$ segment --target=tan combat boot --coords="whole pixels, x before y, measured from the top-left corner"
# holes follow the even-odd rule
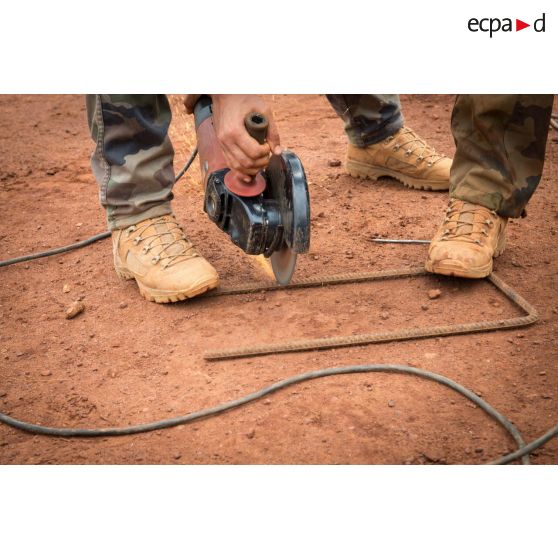
[[[394,135],[378,143],[362,148],[349,144],[346,163],[347,172],[354,177],[375,179],[385,176],[393,177],[409,187],[421,190],[433,190],[440,191],[449,189],[449,176],[452,159],[439,154],[409,128],[403,127]]]
[[[468,278],[480,278],[488,276],[491,272],[493,267],[493,257],[499,256],[505,249],[507,219],[499,216],[494,212],[480,205],[466,202],[452,198],[446,211],[446,216],[431,242],[425,267],[427,271],[438,274]]]
[[[147,219],[130,227],[112,232],[114,263],[117,274],[124,279],[135,279],[143,297],[150,301],[161,303],[175,302],[194,297],[218,286],[219,280],[217,272],[210,263],[197,253],[194,247],[186,238],[174,215],[166,215],[161,217]]]

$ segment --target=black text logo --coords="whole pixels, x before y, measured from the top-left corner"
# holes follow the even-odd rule
[[[468,21],[468,29],[472,32],[488,32],[491,39],[493,34],[499,32],[507,32],[520,31],[527,28],[532,27],[535,32],[545,32],[545,13],[543,13],[541,17],[535,20],[531,26],[531,24],[516,18],[515,21],[515,29],[512,22],[512,18],[480,18],[482,19],[472,18]]]

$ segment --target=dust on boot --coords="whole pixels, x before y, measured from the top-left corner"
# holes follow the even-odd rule
[[[114,264],[117,274],[124,279],[135,279],[143,297],[153,302],[162,303],[176,302],[197,296],[218,286],[219,282],[218,274],[211,264],[200,255],[189,241],[173,215],[165,215],[161,217],[147,219],[123,229],[112,231]]]
[[[505,248],[507,219],[499,216],[496,212],[481,205],[471,203],[456,199],[450,199],[445,218],[436,233],[430,245],[428,256],[425,266],[427,271],[438,274],[468,278],[482,278],[487,276],[491,273],[493,266],[493,258],[499,256]]]
[[[449,177],[452,160],[439,153],[422,139],[410,128],[402,127],[399,131],[383,140],[365,147],[359,147],[349,142],[346,164],[347,172],[353,177],[377,179],[384,176],[395,178],[407,186],[415,189],[440,191],[449,189]]]

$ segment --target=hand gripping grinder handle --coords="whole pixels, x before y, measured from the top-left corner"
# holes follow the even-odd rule
[[[228,167],[218,141],[213,124],[211,99],[207,96],[202,96],[196,105],[194,113],[201,170],[205,187],[208,178],[213,172]],[[266,182],[260,171],[249,183],[245,182],[236,170],[229,170],[224,177],[224,183],[230,191],[240,196],[250,197],[260,195],[266,187]],[[253,112],[245,116],[245,127],[250,135],[261,144],[265,144],[268,128],[268,122],[264,115]]]

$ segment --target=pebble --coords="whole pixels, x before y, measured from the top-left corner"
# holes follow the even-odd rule
[[[341,161],[338,159],[332,159],[328,161],[328,165],[331,167],[340,167],[341,165]]]
[[[7,392],[5,391],[0,391],[0,398],[6,397],[7,396]]]
[[[44,377],[51,376],[52,374],[53,373],[49,370],[42,370],[40,373],[40,375]]]
[[[427,304],[423,304],[422,303],[421,308],[423,311],[427,311],[429,307]]]
[[[71,289],[70,285],[68,284],[64,284],[62,289],[64,293],[69,293]]]
[[[429,299],[433,300],[438,298],[440,297],[442,293],[440,289],[432,289],[428,291],[428,295]]]
[[[475,453],[479,454],[483,453],[484,449],[483,451],[483,448],[475,448]]]
[[[251,429],[245,434],[248,439],[250,439],[254,438],[255,434],[255,429]]]
[[[546,371],[540,371],[539,374],[540,376],[544,376],[546,375]]]
[[[318,213],[318,215],[316,215],[320,218],[324,218],[326,216],[325,212],[321,211],[323,212]]]
[[[183,455],[179,452],[177,452],[173,454],[173,458],[176,460],[180,459],[182,456]]]
[[[124,309],[128,306],[126,302],[122,302],[119,304],[119,308]]]
[[[270,400],[272,399],[265,399],[263,403],[265,405],[270,405],[272,401]]]
[[[82,302],[78,301],[76,301],[66,309],[66,319],[72,319],[83,312],[85,310],[85,306]]]
[[[380,313],[380,318],[383,320],[387,320],[390,316],[388,312],[386,311],[384,311]]]
[[[388,402],[388,407],[392,407],[391,408],[395,407],[395,401],[391,400],[390,400]]]
[[[20,351],[18,351],[17,353],[16,351],[16,356],[19,357],[25,356],[24,355],[24,353]]]

